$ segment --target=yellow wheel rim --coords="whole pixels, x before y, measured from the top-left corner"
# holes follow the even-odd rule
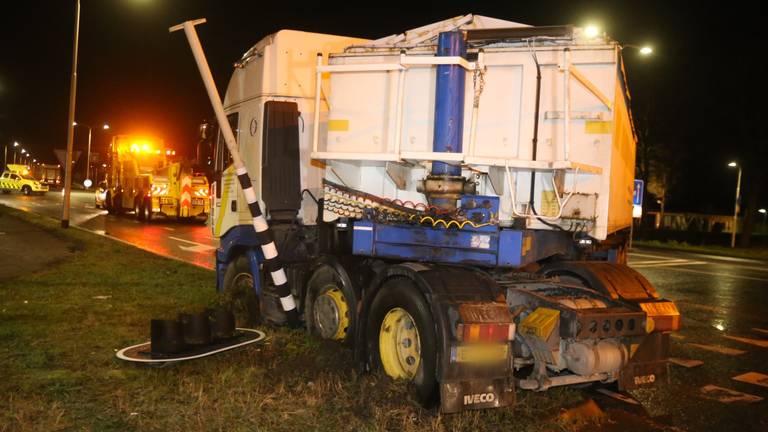
[[[420,342],[418,330],[412,317],[408,312],[401,308],[394,308],[387,313],[382,322],[379,335],[379,351],[384,371],[391,377],[397,379],[412,379],[416,374],[420,365],[421,358],[420,353]]]
[[[314,319],[322,337],[335,340],[342,340],[346,338],[349,326],[348,306],[343,294],[337,287],[331,285],[315,300],[314,309]]]

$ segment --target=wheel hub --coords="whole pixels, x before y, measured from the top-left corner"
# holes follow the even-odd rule
[[[347,332],[349,325],[348,310],[348,306],[341,291],[336,287],[332,285],[324,290],[315,300],[313,304],[313,316],[316,327],[322,337],[327,339],[342,340],[346,338]]]
[[[380,355],[385,372],[391,377],[398,379],[412,379],[416,374],[421,362],[420,349],[420,342],[418,330],[412,317],[407,311],[401,308],[394,308],[387,313],[382,322],[379,337],[379,347]]]

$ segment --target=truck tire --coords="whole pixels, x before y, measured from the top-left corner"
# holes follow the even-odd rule
[[[149,223],[152,221],[153,217],[151,198],[146,198],[142,207],[143,218],[141,219],[147,223]]]
[[[374,368],[380,368],[393,379],[409,379],[415,388],[416,398],[426,406],[434,405],[438,400],[439,392],[436,378],[437,362],[437,340],[434,323],[429,305],[419,290],[405,278],[397,278],[386,281],[372,302],[366,333],[369,357]]]
[[[247,256],[243,253],[230,262],[225,272],[223,284],[222,301],[226,304],[231,306],[235,316],[237,326],[242,327],[251,327],[257,325],[261,322],[260,303],[253,287],[253,278]]]
[[[110,194],[109,192],[105,195],[105,199],[102,205],[107,210],[108,214],[115,214],[114,209],[111,192]]]
[[[32,190],[30,186],[26,185],[25,185],[21,188],[21,193],[22,191],[23,195],[28,196],[32,194]]]
[[[113,213],[117,215],[119,215],[123,214],[122,199],[122,193],[118,192],[118,193],[114,195],[112,202]]]
[[[135,216],[138,221],[143,221],[145,220],[145,216],[144,207],[142,200],[138,197],[135,201],[134,208],[134,212]]]
[[[332,265],[322,264],[314,270],[307,284],[305,304],[305,320],[308,330],[313,334],[325,339],[341,341],[346,344],[352,344],[356,326],[357,295],[351,286],[344,283],[344,279]]]

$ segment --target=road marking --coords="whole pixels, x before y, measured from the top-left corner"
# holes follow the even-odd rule
[[[709,384],[700,388],[703,397],[709,399],[725,403],[740,402],[745,402],[752,403],[762,401],[762,397],[749,394]]]
[[[688,301],[678,301],[677,303],[696,309],[700,309],[713,312],[720,313],[727,313],[728,310],[725,308],[714,306],[705,305],[687,302]]]
[[[689,260],[681,259],[658,259],[654,260],[636,261],[632,261],[628,264],[635,266],[633,265],[657,264],[655,263],[679,262],[686,262]]]
[[[670,336],[675,339],[679,339],[680,340],[685,339],[685,336],[682,335],[678,333],[671,333],[671,335]]]
[[[644,253],[634,252],[630,252],[629,255],[632,256],[639,256],[652,258],[663,259],[675,259],[674,256],[657,255]]]
[[[743,374],[731,378],[734,380],[740,381],[748,383],[757,385],[768,388],[768,375],[756,372],[750,372]]]
[[[694,343],[687,343],[687,345],[698,348],[719,353],[733,356],[745,354],[746,351],[726,347],[718,345],[710,345]]]
[[[761,333],[768,334],[768,330],[763,329],[759,328],[752,328],[753,331],[756,331]]]
[[[678,358],[674,357],[671,357],[668,359],[671,363],[688,368],[696,367],[702,365],[703,361],[699,360]]]
[[[638,265],[630,265],[635,268],[644,268],[665,267],[671,266],[690,265],[696,265],[709,264],[702,261],[695,261],[681,260],[680,262],[674,261],[670,261],[656,264]]]
[[[715,276],[722,276],[737,279],[755,280],[757,281],[768,282],[768,279],[764,278],[752,277],[748,276],[734,275],[727,273],[717,272],[713,272],[698,270],[676,267],[669,267],[668,270],[685,272]]]
[[[193,246],[188,246],[178,245],[182,250],[199,253],[200,252],[208,252],[216,249],[216,247],[199,243],[192,241],[171,236],[167,237],[180,242],[188,243]]]
[[[175,229],[170,227],[162,227],[162,229],[169,231],[175,231]]]
[[[768,340],[763,340],[747,338],[727,335],[723,335],[725,338],[745,343],[765,348],[768,348]]]

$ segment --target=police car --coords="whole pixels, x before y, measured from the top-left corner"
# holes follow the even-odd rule
[[[15,191],[20,192],[25,195],[38,194],[44,194],[49,190],[48,186],[42,184],[30,175],[30,171],[28,167],[24,165],[9,164],[6,170],[0,176],[0,191],[5,194]]]

